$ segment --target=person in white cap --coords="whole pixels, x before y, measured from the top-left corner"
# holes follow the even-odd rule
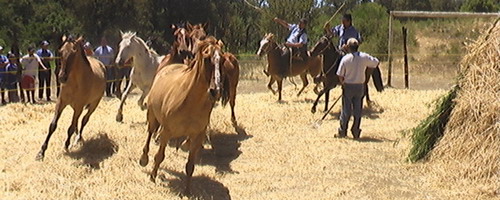
[[[5,84],[5,81],[6,71],[6,67],[9,62],[8,58],[4,55],[3,54],[3,48],[4,47],[0,46],[0,88],[1,102],[2,104],[6,104],[6,101],[4,95],[6,87],[5,89],[6,82]]]
[[[342,94],[342,109],[340,119],[340,127],[336,136],[341,138],[346,136],[349,120],[352,114],[354,118],[354,121],[351,130],[354,139],[359,139],[361,131],[360,127],[364,93],[365,72],[367,68],[375,68],[379,65],[379,60],[366,53],[358,51],[359,44],[358,40],[354,38],[350,38],[347,42],[347,53],[341,60],[337,73],[341,82],[343,91]]]
[[[45,88],[46,90],[46,95],[47,101],[51,101],[51,67],[50,62],[53,58],[53,54],[48,48],[49,42],[45,41],[42,41],[41,46],[41,47],[36,53],[42,60],[43,65],[44,64],[45,68],[40,65],[38,75],[39,73],[39,98],[43,100],[43,92]]]
[[[94,52],[93,51],[92,46],[90,42],[86,42],[83,47],[84,47],[84,51],[87,57],[88,56],[93,56]]]

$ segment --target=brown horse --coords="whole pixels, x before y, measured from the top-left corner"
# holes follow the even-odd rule
[[[57,123],[64,108],[69,105],[73,108],[74,112],[71,124],[67,132],[68,137],[65,143],[65,149],[67,150],[70,144],[70,140],[73,133],[77,131],[77,137],[75,142],[79,142],[84,128],[88,121],[91,115],[95,110],[103,96],[106,84],[105,73],[105,67],[101,62],[94,58],[86,56],[83,49],[83,37],[79,37],[76,41],[70,38],[63,37],[63,44],[59,51],[61,54],[61,69],[58,76],[61,83],[61,93],[57,100],[55,114],[53,119],[50,125],[48,134],[36,158],[38,160],[43,160],[50,138],[57,127]],[[83,111],[84,107],[88,110],[81,122],[81,128],[79,132],[77,126],[78,120]]]
[[[191,65],[179,64],[175,64],[164,67],[156,76],[151,90],[148,96],[147,108],[148,135],[140,161],[140,165],[145,167],[148,163],[148,158],[149,146],[152,134],[160,128],[160,146],[155,158],[154,166],[150,177],[153,182],[155,180],[159,166],[164,159],[165,148],[169,139],[174,138],[187,137],[190,142],[188,162],[186,164],[186,193],[190,193],[190,185],[196,159],[205,139],[205,134],[209,121],[212,109],[216,99],[220,97],[220,88],[222,87],[220,62],[221,56],[221,50],[215,38],[211,37],[199,43],[199,52],[196,53],[194,60]]]
[[[223,90],[227,95],[226,96],[230,99],[220,99],[223,106],[229,102],[231,109],[231,120],[234,127],[237,127],[237,122],[234,109],[237,93],[237,88],[239,80],[239,63],[236,57],[232,53],[225,52],[222,56],[220,65],[223,69],[222,80],[224,85]],[[180,38],[187,38],[185,39],[191,48],[191,53],[193,54],[197,52],[199,42],[203,40],[207,37],[205,30],[206,24],[197,24],[193,25],[188,22],[186,26],[186,31],[187,37],[183,36],[184,32],[180,34]],[[222,48],[224,44],[220,40],[218,45]],[[184,52],[178,51],[180,55]],[[179,36],[176,37],[179,38]]]
[[[278,86],[278,101],[282,101],[282,82],[285,77],[291,77],[299,75],[303,83],[303,86],[298,93],[297,96],[300,95],[309,83],[307,79],[307,74],[310,74],[313,78],[320,74],[322,65],[321,60],[319,56],[312,57],[308,57],[305,61],[301,61],[293,60],[290,68],[290,54],[282,50],[274,40],[274,35],[268,32],[260,42],[260,47],[256,55],[262,56],[267,53],[268,65],[268,72],[270,75],[270,81],[268,84],[268,88],[276,95],[276,91],[272,88],[272,83],[277,82]]]
[[[336,73],[338,69],[340,62],[342,58],[342,52],[338,49],[335,46],[332,42],[330,37],[326,36],[320,37],[320,39],[311,50],[311,56],[323,55],[323,69],[321,75],[315,78],[323,83],[323,90],[319,92],[317,97],[313,104],[311,111],[312,113],[316,113],[316,107],[318,103],[321,96],[325,94],[325,113],[328,109],[329,97],[330,90],[334,88],[338,85],[340,85],[340,81]],[[369,95],[367,84],[372,76],[373,80],[376,90],[379,92],[383,91],[383,85],[380,70],[378,66],[375,69],[369,68],[365,71],[365,93],[367,104],[370,105],[371,101]]]
[[[224,73],[222,77],[223,85],[223,93],[226,93],[226,95],[221,95],[224,97],[229,97],[227,98],[221,98],[221,102],[223,106],[229,102],[231,109],[231,120],[234,127],[237,127],[237,122],[234,109],[237,92],[237,87],[239,80],[239,63],[236,57],[230,53],[226,52],[222,55],[221,62],[221,66]]]

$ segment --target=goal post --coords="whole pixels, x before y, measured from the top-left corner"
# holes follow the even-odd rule
[[[393,20],[396,18],[408,17],[415,18],[472,18],[495,17],[500,17],[500,12],[494,13],[487,13],[465,12],[444,12],[422,11],[390,11],[389,19],[388,36],[388,67],[387,86],[392,87],[391,83],[392,75],[392,59],[393,27]]]

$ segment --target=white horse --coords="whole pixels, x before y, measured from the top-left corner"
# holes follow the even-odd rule
[[[125,101],[130,91],[137,87],[142,90],[142,94],[138,101],[138,104],[142,110],[145,110],[144,100],[150,90],[157,71],[157,67],[164,57],[165,56],[160,56],[144,42],[144,40],[137,36],[135,32],[125,32],[127,33],[120,32],[121,34],[122,40],[119,45],[119,51],[115,61],[117,65],[122,65],[129,59],[133,57],[131,75],[130,73],[131,82],[122,95],[120,104],[116,118],[116,121],[122,122],[123,116],[122,112]]]

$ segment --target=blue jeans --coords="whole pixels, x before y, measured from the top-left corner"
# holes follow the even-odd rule
[[[343,84],[342,103],[342,109],[340,119],[340,123],[339,134],[346,135],[346,133],[351,115],[355,116],[354,117],[354,122],[351,128],[351,131],[355,137],[359,137],[361,131],[360,126],[363,102],[364,94],[364,84]]]

